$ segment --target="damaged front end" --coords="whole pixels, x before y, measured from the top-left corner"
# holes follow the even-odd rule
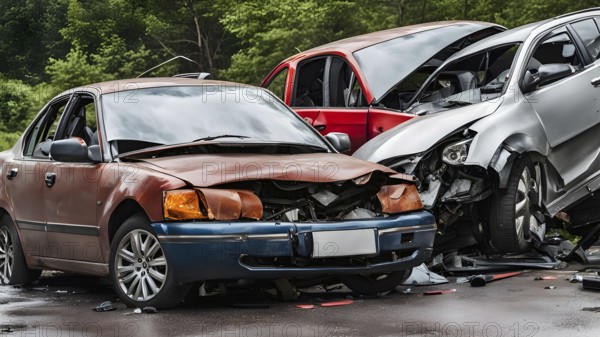
[[[487,200],[492,194],[498,183],[498,175],[493,169],[472,165],[464,165],[468,154],[470,143],[475,135],[466,129],[442,141],[426,152],[406,157],[390,159],[381,163],[402,173],[414,175],[424,208],[431,211],[436,217],[438,228],[438,235],[435,248],[438,252],[448,248],[458,248],[478,243],[487,243],[485,226],[487,221],[482,221],[482,215],[487,213]]]
[[[353,179],[333,182],[314,182],[279,180],[251,180],[234,182],[203,188],[165,192],[165,223],[153,224],[169,256],[179,256],[172,263],[182,281],[252,278],[292,278],[329,275],[385,273],[408,270],[430,258],[436,227],[433,216],[425,211],[411,176],[375,171]],[[188,193],[186,200],[171,200],[172,194]],[[202,252],[211,252],[209,259]]]

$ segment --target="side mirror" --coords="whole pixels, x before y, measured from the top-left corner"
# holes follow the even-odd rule
[[[556,81],[566,77],[573,73],[573,69],[570,65],[562,63],[553,63],[551,64],[547,64],[541,65],[536,73],[531,70],[527,71],[523,80],[523,88],[526,93],[535,90],[539,85]]]
[[[351,143],[348,134],[344,133],[334,132],[329,132],[325,137],[329,142],[338,152],[343,153],[349,152],[351,149]]]
[[[75,137],[67,139],[54,141],[50,146],[50,156],[55,160],[61,162],[99,162],[99,146],[95,150],[93,145],[89,150],[85,142],[81,138]]]

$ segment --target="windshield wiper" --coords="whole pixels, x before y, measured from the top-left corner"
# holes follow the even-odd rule
[[[235,135],[223,134],[225,135],[209,136],[193,140],[192,142],[205,141],[209,141],[221,138],[237,138],[241,139],[250,138],[249,136],[239,135]]]

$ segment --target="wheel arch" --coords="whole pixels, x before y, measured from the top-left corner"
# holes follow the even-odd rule
[[[6,221],[6,217],[8,217],[8,219],[14,227],[16,231],[19,236],[21,239],[21,235],[20,230],[16,223],[16,221],[11,213],[5,207],[1,206],[0,207],[0,223]]]
[[[127,198],[120,203],[114,210],[111,215],[108,222],[108,241],[110,245],[114,236],[117,231],[124,221],[134,215],[141,212],[148,217],[147,213],[144,209],[135,199]]]
[[[548,175],[547,165],[552,165],[547,162],[545,154],[548,151],[529,135],[522,133],[517,133],[506,138],[497,148],[488,166],[497,174],[498,180],[498,188],[503,189],[507,187],[509,177],[515,160],[524,155],[528,155],[535,162],[542,163],[542,173],[545,179]]]

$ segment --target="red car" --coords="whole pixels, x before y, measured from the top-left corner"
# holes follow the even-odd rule
[[[334,132],[347,133],[351,138],[352,151],[357,149],[368,140],[397,125],[411,119],[415,115],[401,112],[414,93],[428,77],[445,59],[471,43],[505,30],[502,26],[483,22],[461,21],[446,21],[395,28],[340,40],[302,52],[285,60],[272,70],[262,83],[263,87],[268,88],[323,134]],[[460,74],[447,73],[444,78],[450,83],[461,81]]]

